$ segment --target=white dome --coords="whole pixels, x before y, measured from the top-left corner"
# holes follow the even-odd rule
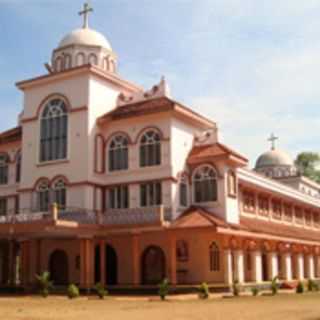
[[[257,169],[265,167],[280,166],[288,166],[292,167],[294,166],[294,162],[292,158],[286,153],[280,150],[271,150],[264,153],[257,159],[255,168]]]
[[[68,34],[60,41],[59,46],[60,47],[64,47],[70,45],[80,45],[95,46],[99,46],[109,50],[112,51],[111,45],[110,44],[106,38],[100,33],[94,30],[87,28],[82,28],[80,29],[76,29],[72,31],[72,32]]]

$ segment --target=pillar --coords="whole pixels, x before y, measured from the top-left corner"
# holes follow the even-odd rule
[[[278,260],[277,253],[275,252],[270,252],[267,254],[268,260],[268,280],[270,280],[271,281],[274,277],[279,276],[278,264]]]
[[[135,234],[132,238],[132,264],[133,280],[132,278],[133,285],[138,286],[140,283],[140,277],[139,252],[139,236]]]
[[[304,278],[304,258],[303,254],[299,253],[295,256],[295,261],[296,271],[295,278],[298,280],[303,280]]]
[[[243,283],[244,281],[244,255],[242,250],[237,250],[234,252],[235,266],[235,281],[236,279],[239,283]]]
[[[100,281],[102,285],[105,285],[106,281],[106,264],[105,253],[106,251],[105,240],[101,240],[99,243],[100,257]]]
[[[86,288],[88,290],[93,286],[94,282],[94,256],[93,243],[92,239],[80,239],[80,285],[82,288]]]
[[[320,278],[320,256],[316,256],[315,259],[315,263],[316,261],[315,266],[316,266],[315,271],[315,276],[316,278]]]
[[[177,272],[176,245],[176,238],[175,234],[170,234],[169,248],[169,274],[170,282],[174,287],[177,283]]]
[[[231,285],[233,281],[233,277],[232,272],[233,272],[232,267],[232,254],[230,249],[226,249],[225,251],[224,249],[224,280],[225,284],[230,285]]]
[[[262,256],[260,251],[254,251],[253,253],[252,251],[253,261],[253,266],[252,275],[253,281],[258,282],[262,282]]]
[[[306,273],[308,278],[310,279],[314,279],[315,275],[314,277],[314,258],[312,254],[310,254],[306,256],[307,261],[306,262],[307,269],[307,273]]]
[[[291,258],[291,254],[287,252],[285,252],[282,257],[283,261],[283,278],[288,281],[291,281],[292,279],[292,269]]]

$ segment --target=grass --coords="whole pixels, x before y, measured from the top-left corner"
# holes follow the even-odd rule
[[[85,319],[89,320],[112,319],[123,320],[127,319],[134,320],[142,319],[163,320],[207,320],[223,319],[252,320],[278,320],[282,319],[295,320],[320,320],[320,293],[311,293],[302,295],[288,294],[281,294],[276,296],[246,297],[223,299],[200,300],[194,299],[182,300],[171,296],[167,302],[155,301],[150,301],[146,298],[121,298],[109,297],[104,300],[92,297],[82,297],[73,300],[60,296],[51,296],[46,299],[37,296],[19,297],[0,297],[0,311],[1,319],[12,320],[77,320]]]

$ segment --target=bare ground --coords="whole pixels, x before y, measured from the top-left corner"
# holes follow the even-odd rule
[[[46,299],[37,296],[19,297],[0,297],[0,319],[9,320],[93,320],[107,319],[122,320],[126,319],[131,320],[190,320],[235,320],[299,320],[320,320],[320,293],[299,295],[291,294],[281,294],[277,296],[244,297],[219,299],[215,298],[204,301],[191,297],[170,297],[168,301],[162,302],[154,298],[125,298],[107,297],[104,301],[93,297],[82,297],[73,300],[60,296],[51,296]]]

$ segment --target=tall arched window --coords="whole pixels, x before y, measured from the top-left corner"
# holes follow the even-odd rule
[[[0,154],[0,184],[7,184],[8,182],[8,174],[9,158],[7,154]]]
[[[50,196],[49,195],[49,182],[45,180],[40,182],[39,183],[37,187],[37,209],[40,211],[48,211],[49,209]]]
[[[16,181],[17,183],[20,182],[21,176],[21,152],[19,151],[16,157]]]
[[[72,66],[72,59],[70,54],[66,54],[64,58],[64,68],[66,69],[70,69]]]
[[[128,169],[128,139],[123,135],[116,135],[111,141],[109,147],[109,171],[124,170]]]
[[[217,174],[215,170],[211,167],[206,165],[198,168],[195,172],[193,176],[194,197],[194,201],[197,203],[215,201],[217,200]]]
[[[65,209],[66,207],[66,185],[64,180],[63,179],[59,179],[54,183],[53,188],[54,202],[58,204],[58,208],[61,210]]]
[[[93,65],[97,65],[98,64],[98,60],[96,55],[94,54],[90,54],[89,57],[89,64]]]
[[[143,167],[149,166],[160,165],[161,163],[161,141],[159,133],[153,130],[148,130],[150,131],[145,132],[142,137],[140,141],[140,166]]]
[[[210,245],[209,251],[210,263],[210,271],[219,271],[220,269],[220,253],[218,245],[214,242]]]
[[[84,53],[81,52],[77,54],[76,59],[76,65],[79,66],[84,65],[85,63],[85,57]]]
[[[186,177],[184,176],[182,176],[179,185],[179,200],[180,206],[185,207],[188,205],[188,182]]]
[[[48,102],[43,111],[41,121],[40,144],[40,162],[49,161],[61,159],[65,159],[67,156],[67,140],[68,120],[67,109],[64,101],[58,98],[56,98]]]

